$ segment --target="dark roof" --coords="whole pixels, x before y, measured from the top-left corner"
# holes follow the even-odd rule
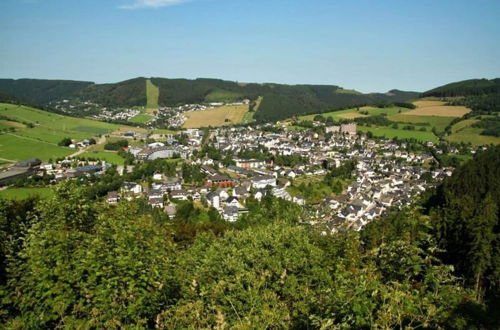
[[[40,165],[42,162],[40,159],[36,158],[33,158],[19,162],[14,166],[16,167],[31,167]]]

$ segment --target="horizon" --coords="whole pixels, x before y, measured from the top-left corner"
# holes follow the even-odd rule
[[[448,0],[437,3],[428,0],[415,3],[394,0],[381,3],[316,0],[288,2],[278,0],[274,2],[233,0],[114,0],[106,2],[91,0],[77,2],[29,0],[22,1],[6,0],[0,4],[0,41],[5,47],[0,56],[0,75],[14,79],[58,79],[112,83],[140,77],[162,77],[187,79],[208,78],[251,83],[333,85],[366,93],[385,92],[394,89],[422,92],[451,82],[483,78],[490,79],[500,76],[500,46],[497,41],[500,25],[496,18],[500,12],[500,2],[487,0],[476,3]]]

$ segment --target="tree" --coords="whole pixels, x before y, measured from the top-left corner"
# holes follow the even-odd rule
[[[58,144],[60,146],[64,146],[66,147],[72,144],[72,142],[71,138],[65,137],[67,138],[63,138]]]

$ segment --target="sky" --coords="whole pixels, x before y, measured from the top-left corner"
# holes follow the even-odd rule
[[[219,0],[0,0],[0,78],[32,78],[85,80],[100,83],[115,82],[137,77],[194,78],[217,78],[242,82],[269,82],[293,84],[330,84],[366,92],[383,92],[393,89],[424,91],[450,82],[474,78],[500,78],[500,0]]]

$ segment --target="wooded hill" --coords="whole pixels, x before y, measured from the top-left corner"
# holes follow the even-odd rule
[[[201,78],[193,80],[183,79],[152,78],[151,80],[159,89],[159,106],[172,106],[190,103],[219,102],[231,102],[245,99],[256,100],[258,96],[263,96],[263,100],[254,117],[259,122],[282,119],[292,116],[333,110],[353,106],[374,105],[408,101],[419,96],[418,92],[405,92],[397,90],[392,90],[387,93],[376,93],[364,94],[353,91],[349,91],[333,85],[288,85],[268,83],[263,84],[251,83],[241,83],[216,79],[209,79]],[[131,80],[110,84],[97,84],[90,82],[24,79],[15,80],[9,79],[0,79],[0,92],[5,94],[21,102],[33,104],[50,110],[55,101],[66,99],[74,99],[82,101],[90,101],[104,106],[115,107],[146,106],[146,78],[136,78]]]
[[[449,102],[453,105],[461,105],[469,107],[476,113],[495,113],[500,112],[500,78],[490,80],[486,79],[474,79],[451,83],[440,87],[434,88],[422,94],[425,97],[457,98]]]

